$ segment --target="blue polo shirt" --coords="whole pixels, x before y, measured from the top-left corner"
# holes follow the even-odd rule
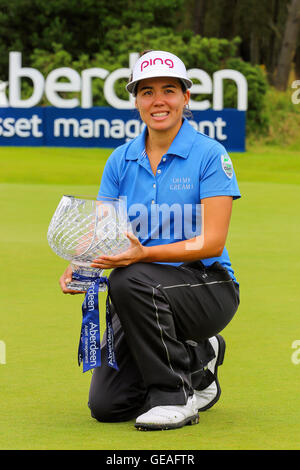
[[[107,160],[102,177],[98,198],[105,197],[123,197],[126,201],[128,214],[133,231],[143,245],[160,245],[193,238],[201,233],[201,200],[208,197],[219,196],[231,196],[235,199],[241,197],[231,160],[223,146],[215,140],[197,131],[184,119],[181,127],[167,152],[162,158],[154,175],[145,149],[146,127],[139,136],[114,150]],[[229,272],[232,278],[236,281],[227,250],[225,246],[221,256],[202,260],[203,264],[208,266],[218,260]],[[176,266],[182,263],[169,263]]]

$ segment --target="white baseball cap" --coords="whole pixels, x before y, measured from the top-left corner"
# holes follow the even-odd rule
[[[165,51],[150,51],[141,56],[137,61],[134,67],[130,81],[126,86],[127,92],[134,94],[137,83],[141,80],[149,78],[160,77],[171,77],[180,79],[183,82],[187,89],[193,85],[192,81],[187,76],[186,68],[183,62],[175,55]]]

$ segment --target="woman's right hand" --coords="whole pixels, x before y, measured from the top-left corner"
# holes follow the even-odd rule
[[[73,294],[78,294],[87,293],[84,291],[77,291],[69,289],[67,285],[72,279],[72,269],[71,265],[69,265],[61,277],[60,276],[59,282],[61,289],[64,294],[70,294],[75,295]]]

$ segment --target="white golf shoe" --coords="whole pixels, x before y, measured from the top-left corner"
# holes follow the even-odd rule
[[[198,424],[199,420],[195,394],[194,396],[189,397],[186,405],[177,405],[157,406],[152,408],[147,412],[139,416],[136,420],[135,427],[139,430],[165,430],[179,428],[189,424]]]
[[[211,407],[215,404],[219,397],[217,398],[218,393],[218,389],[215,381],[208,386],[208,387],[203,390],[199,391],[195,390],[195,394],[197,402],[197,407],[198,411],[204,411],[209,408]]]
[[[224,338],[220,335],[212,337],[209,340],[215,352],[215,357],[207,364],[208,368],[212,373],[214,375],[215,379],[209,386],[202,390],[195,390],[196,402],[198,411],[204,411],[210,408],[219,400],[221,392],[221,388],[219,383],[217,374],[218,366],[222,364],[224,359],[226,345]]]

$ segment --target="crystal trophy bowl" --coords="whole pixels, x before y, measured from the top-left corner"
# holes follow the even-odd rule
[[[130,243],[125,234],[131,228],[127,217],[125,200],[106,197],[96,200],[89,198],[84,198],[68,195],[64,195],[58,205],[49,225],[47,236],[49,245],[57,255],[71,263],[74,279],[68,284],[68,288],[75,291],[86,291],[91,283],[91,279],[101,277],[103,270],[89,266],[94,259],[101,255],[112,255],[121,253],[129,248]],[[106,284],[100,284],[99,290],[106,290]]]

